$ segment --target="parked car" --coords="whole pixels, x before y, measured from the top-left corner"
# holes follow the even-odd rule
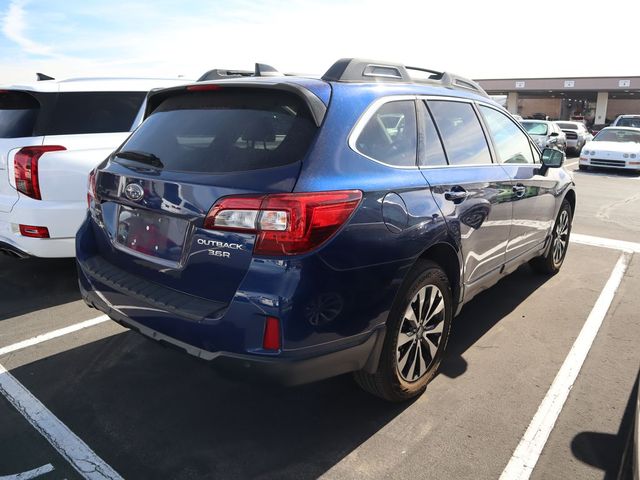
[[[576,197],[571,176],[560,167],[565,154],[553,149],[540,150],[521,127],[474,82],[451,74],[430,71],[430,79],[413,80],[403,65],[342,58],[319,79],[275,75],[206,82],[151,93],[144,122],[123,145],[90,174],[89,214],[76,236],[80,286],[84,300],[122,324],[159,341],[179,347],[243,378],[256,374],[294,385],[353,371],[362,388],[387,400],[398,401],[419,395],[434,376],[444,352],[452,320],[466,302],[529,260],[535,270],[551,275],[560,269],[567,249]]]
[[[565,134],[555,122],[542,120],[531,120],[527,119],[520,122],[540,148],[556,148],[565,152],[567,145],[567,140]]]
[[[580,152],[585,143],[592,140],[593,136],[589,131],[584,123],[580,121],[557,121],[556,124],[565,133],[566,139],[566,147],[573,152],[578,153]]]
[[[86,214],[86,179],[89,172],[123,142],[142,119],[142,107],[149,89],[179,85],[185,80],[132,79],[94,79],[52,80],[0,87],[0,251],[20,257],[73,257],[75,253],[75,235]]]
[[[611,124],[610,126],[629,127],[640,128],[640,115],[619,115]]]
[[[579,164],[579,170],[585,170],[600,167],[635,170],[640,170],[640,128],[622,127],[606,127],[597,134],[592,141],[587,143],[583,148],[580,155]]]

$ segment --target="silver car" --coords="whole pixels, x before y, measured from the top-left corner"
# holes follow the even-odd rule
[[[588,130],[584,123],[577,121],[560,121],[555,122],[566,135],[566,144],[567,150],[570,150],[575,153],[579,153],[585,144],[593,139],[593,135]]]
[[[567,141],[565,133],[552,121],[527,119],[520,122],[531,137],[541,149],[548,148],[555,148],[562,151],[565,151],[567,146]]]

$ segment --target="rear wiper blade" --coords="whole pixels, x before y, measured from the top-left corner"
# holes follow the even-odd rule
[[[121,158],[136,161],[142,163],[146,163],[158,168],[162,168],[164,166],[159,157],[151,153],[144,152],[131,150],[129,151],[120,151],[115,154],[115,156]]]

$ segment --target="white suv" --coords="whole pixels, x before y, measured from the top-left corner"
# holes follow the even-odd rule
[[[86,213],[87,180],[89,172],[123,142],[141,121],[147,93],[152,89],[174,86],[186,82],[181,79],[75,79],[59,81],[51,80],[0,88],[0,251],[20,257],[75,257],[74,241],[76,232]]]

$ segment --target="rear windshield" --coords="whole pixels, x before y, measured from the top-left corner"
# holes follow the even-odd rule
[[[59,94],[52,110],[49,114],[45,125],[42,125],[42,135],[56,135],[122,132],[129,132],[145,98],[147,92],[64,92]]]
[[[522,122],[522,125],[527,131],[530,135],[547,135],[548,127],[546,123],[538,122]]]
[[[562,123],[558,122],[557,124],[561,129],[566,130],[578,130],[578,125],[571,123]]]
[[[639,128],[640,126],[640,117],[621,117],[616,124],[616,126],[620,126],[631,127]]]
[[[26,93],[13,91],[0,91],[0,138],[13,138],[28,137],[32,136],[40,107],[39,103],[30,95]]]
[[[301,100],[294,95],[283,92],[227,88],[222,91],[200,92],[189,92],[168,98],[148,117],[121,149],[155,155],[161,161],[163,170],[206,173],[223,173],[245,171],[279,166],[302,160],[306,153],[317,130]],[[127,164],[127,160],[115,157],[116,161]]]

